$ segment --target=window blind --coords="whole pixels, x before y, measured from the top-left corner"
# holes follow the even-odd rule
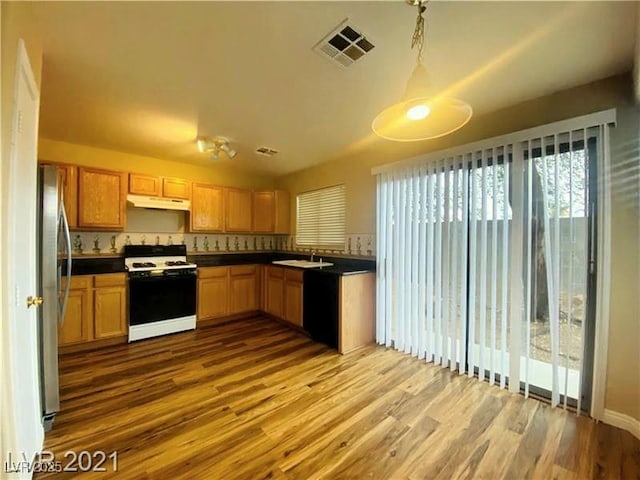
[[[297,237],[296,241],[297,245],[316,246],[344,246],[345,238],[345,188],[343,184],[302,193],[297,196]]]
[[[564,122],[529,132],[517,132],[511,141],[506,136],[453,150],[377,171],[377,342],[459,372],[516,392],[548,396],[552,405],[575,406],[578,411],[589,408],[581,403],[588,398],[590,373],[583,368],[590,359],[587,346],[588,305],[594,300],[591,287],[598,244],[607,234],[594,215],[598,207],[588,187],[601,189],[608,159],[609,117],[600,124],[587,117],[577,119],[569,130]]]

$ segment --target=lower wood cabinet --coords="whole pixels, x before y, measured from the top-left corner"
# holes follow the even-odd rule
[[[71,345],[91,341],[93,338],[93,276],[76,276],[71,278],[70,290],[63,324],[59,326],[58,339],[59,345]]]
[[[303,270],[285,269],[285,281],[284,302],[285,306],[284,319],[289,322],[297,326],[302,327],[303,321]]]
[[[229,267],[230,313],[231,314],[236,314],[259,310],[259,274],[257,265],[241,265]]]
[[[125,273],[79,276],[71,277],[70,289],[66,312],[63,323],[59,328],[59,346],[77,345],[99,340],[126,336],[128,327],[127,316],[127,277]]]
[[[266,267],[265,280],[265,311],[274,316],[280,318],[284,318],[284,268],[272,266]]]
[[[94,339],[101,339],[124,335],[127,333],[127,303],[126,276],[123,274],[107,274],[94,277]]]
[[[261,309],[260,269],[259,265],[236,265],[228,266],[202,267],[198,269],[198,286],[197,321],[207,321],[259,310]]]
[[[229,315],[229,290],[228,267],[224,266],[218,267],[203,267],[198,269],[197,300],[197,321],[207,320],[224,317]]]
[[[266,268],[265,289],[266,300],[265,305],[265,311],[271,315],[284,320],[296,326],[302,327],[303,311],[303,271],[298,269],[280,267],[276,266],[269,266]]]

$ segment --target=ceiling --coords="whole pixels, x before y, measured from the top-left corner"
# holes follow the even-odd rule
[[[43,2],[34,5],[42,29],[44,53],[40,134],[47,138],[199,164],[217,164],[196,149],[196,135],[227,136],[239,154],[232,161],[221,155],[220,163],[261,174],[281,175],[335,158],[369,134],[371,121],[380,110],[399,99],[415,60],[409,44],[417,12],[400,0],[390,2]],[[472,105],[476,115],[496,110],[522,101],[632,70],[637,2],[472,2],[432,2],[428,3],[425,61],[435,88],[449,90]],[[313,46],[347,17],[376,45],[372,52],[348,68],[340,68],[312,50]],[[270,158],[253,153],[258,146],[273,147],[281,152]]]

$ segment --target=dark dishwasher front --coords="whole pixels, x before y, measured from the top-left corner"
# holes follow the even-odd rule
[[[313,340],[324,343],[333,348],[338,348],[338,317],[339,285],[340,275],[311,270],[306,270],[304,274],[303,305],[303,327],[310,335]]]

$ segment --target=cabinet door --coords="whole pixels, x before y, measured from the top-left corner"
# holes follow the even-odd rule
[[[193,184],[192,191],[192,198],[190,218],[190,227],[191,231],[219,232],[223,230],[223,188],[214,186],[201,184]]]
[[[274,233],[279,234],[290,234],[290,197],[288,192],[280,190],[276,190],[275,193],[275,228]]]
[[[284,304],[285,314],[284,319],[297,326],[302,326],[303,312],[303,270],[292,268],[284,268],[285,287]]]
[[[229,314],[229,298],[228,267],[206,267],[198,270],[197,312],[197,321],[208,319],[223,317]]]
[[[266,303],[265,308],[268,313],[279,318],[284,318],[284,269],[277,267],[268,267],[266,275]]]
[[[127,302],[126,288],[121,286],[105,287],[96,288],[94,292],[94,335],[95,339],[100,339],[119,336],[123,336],[127,334]]]
[[[78,217],[78,174],[77,167],[66,165],[57,165],[58,169],[58,174],[59,184],[61,187],[61,196],[64,203],[65,210],[70,229],[77,227]]]
[[[125,207],[127,186],[127,177],[126,173],[79,167],[78,172],[79,197],[78,208],[78,226],[84,228],[124,229],[126,223],[125,215],[126,211]]]
[[[302,326],[303,312],[303,283],[292,281],[286,281],[285,286],[285,320],[297,326]]]
[[[126,292],[127,280],[127,275],[123,273],[115,273],[113,274],[102,274],[94,276],[94,338],[97,339],[126,335],[128,330],[127,313],[127,296]]]
[[[248,275],[230,275],[230,314],[234,314],[258,310],[258,305],[257,290],[258,286],[257,282],[256,273]]]
[[[225,210],[225,231],[230,232],[251,232],[253,215],[253,203],[252,192],[248,190],[230,189],[226,189]]]
[[[59,345],[71,345],[91,341],[93,338],[93,307],[91,283],[91,276],[86,277],[73,277],[63,324],[59,326],[58,335],[58,341]]]
[[[152,196],[161,196],[161,189],[162,185],[160,177],[146,175],[134,174],[133,173],[129,175],[129,193],[137,195]]]
[[[271,191],[255,191],[253,194],[253,206],[254,210],[253,221],[253,232],[260,233],[269,233],[274,232],[275,226],[275,192]]]
[[[164,178],[162,188],[162,197],[181,199],[190,199],[191,195],[191,184],[185,180],[181,179],[173,178]]]

